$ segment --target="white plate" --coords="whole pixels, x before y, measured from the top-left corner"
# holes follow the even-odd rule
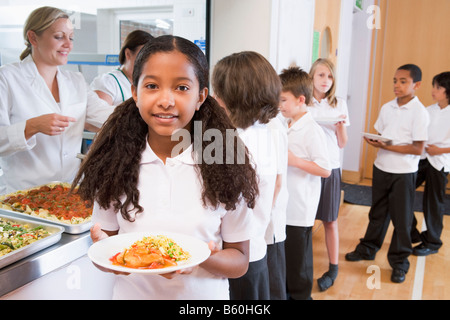
[[[335,124],[342,121],[345,121],[345,119],[341,118],[315,118],[314,120],[319,124]]]
[[[190,236],[176,233],[164,232],[138,232],[134,233],[126,233],[110,237],[95,243],[88,249],[88,256],[92,262],[100,266],[111,270],[128,273],[151,274],[163,274],[176,271],[182,269],[196,266],[206,260],[209,256],[211,252],[206,242]],[[155,236],[162,235],[171,239],[176,243],[184,250],[190,254],[190,258],[184,261],[178,262],[176,266],[156,269],[137,269],[114,265],[110,260],[111,257],[129,247],[135,242],[147,236]]]
[[[362,132],[363,136],[371,140],[375,140],[387,143],[391,143],[392,141],[391,139],[385,138],[381,136],[376,134],[366,133]]]

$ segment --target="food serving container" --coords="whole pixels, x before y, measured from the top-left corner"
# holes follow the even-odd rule
[[[29,256],[54,244],[58,242],[61,238],[62,233],[64,232],[64,228],[53,224],[41,223],[35,222],[28,219],[23,219],[0,214],[0,218],[12,222],[19,224],[25,224],[33,228],[41,226],[50,233],[50,235],[37,241],[30,244],[22,248],[17,249],[1,257],[0,258],[0,269],[17,261]]]
[[[35,216],[25,213],[18,211],[16,211],[1,207],[1,201],[0,203],[0,214],[1,214],[21,219],[31,220],[36,222],[50,224],[59,226],[64,228],[64,232],[71,234],[80,234],[85,232],[89,230],[93,224],[91,221],[86,222],[78,224],[71,224],[59,221],[57,221],[41,217]],[[55,181],[49,183],[34,187],[24,190],[20,190],[7,195],[3,195],[2,197],[11,195],[19,192],[22,193],[45,186],[51,186],[59,184],[67,185],[67,183]]]

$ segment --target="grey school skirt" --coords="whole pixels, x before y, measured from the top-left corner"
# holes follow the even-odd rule
[[[332,169],[331,175],[327,178],[321,178],[321,194],[317,212],[316,219],[325,222],[329,222],[336,221],[338,217],[339,210],[341,197],[341,168]]]

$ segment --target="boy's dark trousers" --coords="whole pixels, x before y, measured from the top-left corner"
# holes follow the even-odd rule
[[[413,218],[413,209],[415,190],[415,184],[417,173],[395,174],[384,172],[373,165],[372,204],[369,214],[369,224],[364,237],[357,246],[356,251],[360,253],[365,259],[373,259],[383,243],[391,219],[392,220],[394,228],[390,246],[388,252],[388,261],[393,269],[398,269],[408,272],[409,268],[408,256],[412,253],[411,234],[411,230]]]
[[[416,184],[416,188],[425,183],[423,198],[423,212],[427,230],[420,234],[416,227],[418,222],[414,216],[412,228],[412,236],[419,236],[422,242],[430,249],[437,250],[442,246],[441,236],[443,228],[443,217],[445,208],[444,204],[445,198],[445,191],[448,181],[447,177],[448,173],[443,170],[439,171],[437,170],[429,163],[428,159],[420,160],[418,174]]]
[[[312,240],[312,227],[305,227],[289,226],[286,226],[285,254],[286,256],[286,274],[288,298],[295,300],[307,300],[311,299],[311,295],[313,284],[313,263]]]

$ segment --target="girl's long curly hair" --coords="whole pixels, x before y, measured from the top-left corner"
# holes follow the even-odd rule
[[[139,178],[141,155],[146,147],[148,131],[148,125],[141,117],[138,109],[134,100],[131,98],[118,106],[103,126],[97,135],[73,182],[72,187],[78,186],[78,194],[92,205],[95,200],[101,208],[107,209],[112,206],[116,212],[120,211],[123,218],[129,221],[134,221],[130,214],[134,209],[138,213],[144,210],[139,203],[140,194],[137,187]],[[239,165],[239,146],[244,144],[236,134],[234,138],[233,162],[228,161],[208,164],[203,161],[196,165],[199,176],[202,182],[202,201],[204,206],[211,206],[215,208],[223,204],[226,210],[234,210],[239,202],[244,200],[249,208],[253,208],[258,194],[258,178],[256,172],[251,163],[249,151],[244,146],[245,163]],[[154,39],[143,47],[136,59],[133,76],[133,82],[137,86],[143,66],[150,56],[158,52],[170,52],[176,50],[184,54],[193,65],[201,88],[207,87],[208,81],[208,64],[202,51],[193,43],[183,38],[171,36],[163,36]],[[230,130],[236,130],[226,113],[212,96],[208,96],[198,112],[196,111],[191,123],[191,143],[194,138],[194,121],[200,121],[202,125],[202,137],[206,130],[211,129],[219,130],[224,138],[222,160],[229,156],[226,151],[227,145],[226,138]],[[202,144],[201,150],[193,149],[193,159],[203,159],[203,150],[214,141],[205,141],[201,138]]]

